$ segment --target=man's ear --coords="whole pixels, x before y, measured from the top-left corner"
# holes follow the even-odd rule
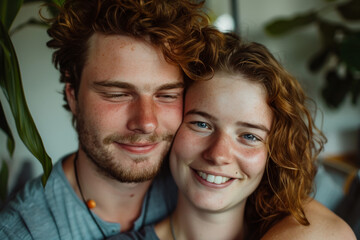
[[[76,116],[77,108],[77,100],[75,94],[75,90],[70,83],[65,83],[65,90],[67,101],[71,111],[72,112],[74,116]]]

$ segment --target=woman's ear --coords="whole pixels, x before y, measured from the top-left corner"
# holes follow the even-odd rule
[[[77,100],[75,94],[75,90],[71,84],[69,83],[65,83],[65,91],[68,104],[70,108],[70,109],[74,116],[76,116],[77,108]]]

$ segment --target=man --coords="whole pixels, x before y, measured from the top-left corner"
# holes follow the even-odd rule
[[[221,44],[221,34],[207,25],[207,20],[201,11],[202,4],[196,4],[186,0],[68,0],[60,9],[60,14],[52,22],[48,32],[51,38],[47,45],[55,50],[53,59],[61,74],[61,81],[65,83],[64,91],[65,107],[72,112],[79,139],[79,147],[77,152],[57,162],[44,190],[39,179],[32,180],[0,214],[0,239],[102,239],[123,231],[136,230],[143,226],[160,220],[172,211],[176,201],[176,191],[168,170],[161,171],[162,162],[169,149],[173,137],[182,120],[183,87],[188,79],[199,79],[211,71],[212,62],[217,56],[217,45]],[[209,61],[205,63],[199,60],[200,55]]]

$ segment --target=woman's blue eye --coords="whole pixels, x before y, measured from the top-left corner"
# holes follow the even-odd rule
[[[211,124],[207,123],[208,122],[196,121],[189,121],[188,124],[191,130],[198,132],[204,133],[208,133],[212,131],[213,131]]]
[[[197,127],[197,128],[206,129],[211,129],[210,125],[208,123],[199,121],[194,121],[190,122],[190,124]]]
[[[254,141],[252,142],[259,141],[259,138],[258,138],[252,134],[244,134],[243,137],[247,140]]]
[[[207,124],[208,123],[202,122],[196,122],[196,125],[201,128],[209,128]]]

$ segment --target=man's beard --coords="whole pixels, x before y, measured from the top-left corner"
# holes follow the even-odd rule
[[[76,128],[78,133],[79,141],[81,147],[89,159],[96,165],[99,172],[103,175],[110,178],[115,179],[121,182],[130,183],[137,183],[151,180],[159,173],[164,159],[168,151],[174,135],[168,134],[161,136],[154,134],[145,137],[141,134],[134,134],[123,136],[124,135],[115,134],[106,137],[102,140],[96,129],[90,126],[79,110],[76,123]],[[149,143],[161,142],[162,141],[168,142],[169,147],[166,148],[159,154],[158,159],[151,159],[155,163],[146,167],[140,167],[136,169],[128,169],[121,163],[121,159],[115,160],[110,151],[109,147],[114,141],[128,143],[135,143],[141,140],[145,140]],[[136,164],[148,160],[146,157],[131,158]],[[130,158],[130,156],[125,156],[126,158]],[[152,158],[156,158],[156,156],[152,156]]]

